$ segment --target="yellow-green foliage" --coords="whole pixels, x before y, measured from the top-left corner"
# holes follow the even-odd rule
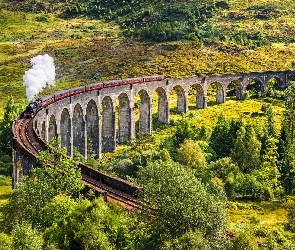
[[[12,183],[11,178],[6,177],[2,176],[0,176],[0,206],[7,202],[10,195],[12,191]]]
[[[240,223],[253,223],[262,225],[267,226],[274,227],[278,226],[278,227],[282,228],[287,221],[287,213],[283,202],[276,202],[272,201],[272,202],[263,201],[261,202],[255,202],[251,203],[247,202],[229,202],[227,212],[229,219],[229,226],[231,227],[236,225]]]

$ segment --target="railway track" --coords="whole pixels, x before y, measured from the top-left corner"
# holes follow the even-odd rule
[[[84,174],[82,174],[82,179],[87,183],[94,186],[97,190],[99,193],[101,189],[102,191],[106,201],[109,202],[113,201],[114,202],[119,202],[126,210],[139,209],[140,209],[140,205],[137,203],[137,199],[133,196],[122,192],[113,188],[94,179]]]
[[[37,156],[39,151],[44,150],[44,146],[42,146],[38,140],[38,138],[35,134],[33,130],[33,126],[32,125],[33,119],[28,119],[20,118],[22,119],[18,119],[14,122],[13,133],[20,146],[34,157],[36,157]]]
[[[105,201],[110,202],[114,202],[118,203],[123,206],[126,210],[139,209],[141,208],[135,196],[122,191],[115,188],[110,185],[108,185],[101,180],[97,180],[91,176],[91,172],[88,174],[82,173],[82,179],[85,183],[85,187],[90,188],[94,190],[99,194],[104,196]],[[19,148],[20,146],[26,153],[26,154],[35,159],[39,152],[45,149],[45,145],[36,134],[33,128],[33,118],[29,119],[19,118],[14,121],[13,126],[13,130],[14,140],[16,140]],[[100,173],[97,170],[91,169],[92,172]],[[126,182],[122,180],[122,185],[126,185]],[[108,179],[112,179],[114,177],[109,176]],[[116,182],[118,182],[118,178],[116,178]]]

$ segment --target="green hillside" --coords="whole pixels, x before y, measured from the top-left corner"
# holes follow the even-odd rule
[[[119,78],[155,74],[163,74],[167,77],[181,77],[199,74],[291,69],[295,66],[294,53],[294,10],[295,5],[294,1],[258,1],[232,1],[98,1],[8,1],[0,0],[0,23],[0,101],[2,108],[7,99],[7,95],[13,94],[17,100],[25,99],[25,89],[22,85],[22,76],[30,67],[30,60],[34,55],[47,53],[55,59],[57,90],[101,79]]]

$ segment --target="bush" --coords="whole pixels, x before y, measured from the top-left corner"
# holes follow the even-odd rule
[[[224,187],[227,197],[229,198],[233,197],[234,193],[234,179],[232,175],[228,176],[225,182]]]
[[[244,196],[251,196],[252,198],[256,198],[256,199],[260,197],[262,193],[263,189],[262,184],[256,180],[255,176],[248,174],[239,174],[236,179],[235,182],[235,192],[243,195]]]
[[[294,233],[295,231],[295,202],[293,201],[288,201],[285,206],[287,210],[287,215],[288,223],[286,224],[286,228],[292,232]]]
[[[263,197],[264,195],[265,200],[270,201],[274,199],[274,195],[272,190],[271,187],[265,187],[263,193]]]
[[[259,249],[258,246],[256,239],[251,235],[248,232],[242,231],[235,236],[233,240],[233,249],[236,250],[254,250]]]
[[[12,232],[12,250],[42,250],[43,240],[42,236],[36,229],[32,229],[31,225],[30,225],[26,223],[21,223],[23,224],[16,224]]]
[[[11,237],[7,235],[4,233],[0,233],[0,249],[3,250],[11,250]]]

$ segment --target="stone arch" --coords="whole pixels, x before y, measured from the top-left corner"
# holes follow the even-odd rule
[[[56,119],[54,115],[51,115],[49,120],[48,135],[48,141],[50,142],[53,138],[57,138],[57,128]]]
[[[77,148],[78,152],[79,152],[84,156],[86,156],[85,143],[85,122],[81,105],[79,103],[75,105],[73,115],[72,121],[73,135],[73,146]]]
[[[115,117],[114,106],[112,100],[109,96],[107,96],[103,98],[102,103],[102,151],[107,152],[111,152],[115,151],[116,146],[115,139],[116,137],[115,132],[116,134],[115,127]]]
[[[91,139],[93,150],[96,157],[99,156],[99,114],[97,106],[95,101],[91,99],[88,103],[87,105],[86,112],[86,121],[87,137],[89,137]],[[89,148],[90,145],[86,146]]]
[[[209,99],[210,95],[212,96],[212,94],[215,95],[215,99],[216,103],[224,103],[225,101],[226,95],[222,85],[218,82],[213,82],[212,84],[211,82],[207,90],[207,95]]]
[[[284,81],[279,77],[273,76],[275,77],[270,78],[268,82],[266,82],[266,86],[264,88],[264,92],[263,94],[267,96],[275,97],[275,96],[277,97],[276,91],[281,91],[285,89]]]
[[[131,136],[131,115],[130,102],[128,97],[126,93],[121,93],[118,98],[119,103],[118,112],[118,143],[121,143],[127,140],[130,140]]]
[[[140,90],[138,93],[140,98],[139,117],[139,127],[138,131],[141,132],[146,132],[151,133],[152,131],[152,126],[151,107],[151,99],[147,92],[144,90]]]
[[[246,91],[250,92],[249,93],[249,97],[258,97],[262,96],[263,92],[264,92],[263,87],[263,83],[261,79],[257,78],[251,78],[246,87]]]
[[[173,87],[170,93],[173,91],[175,91],[177,95],[177,111],[180,112],[187,112],[187,95],[186,97],[184,89],[179,85],[177,85]]]
[[[241,82],[237,80],[232,80],[234,81],[231,81],[227,87],[227,96],[231,96],[235,95],[237,101],[238,100],[242,100],[243,88],[243,86]]]
[[[67,153],[70,157],[71,155],[71,122],[70,115],[68,109],[64,108],[61,114],[60,126],[60,130],[61,146],[66,148],[67,149]]]
[[[159,87],[154,91],[158,94],[158,121],[164,123],[168,123],[169,121],[169,105],[166,91],[163,88]]]

